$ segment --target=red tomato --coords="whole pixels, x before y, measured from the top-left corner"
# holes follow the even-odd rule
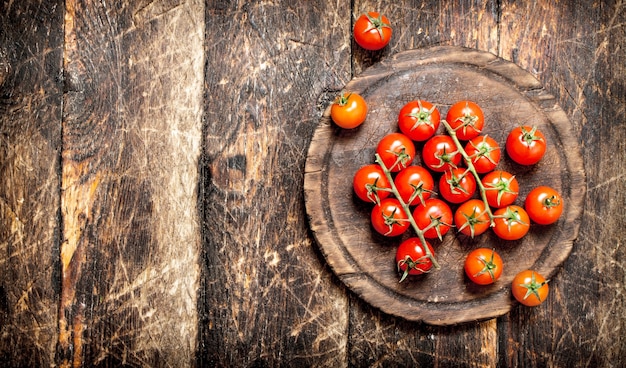
[[[433,265],[432,261],[425,251],[424,245],[419,238],[415,237],[405,239],[398,247],[396,253],[396,264],[398,268],[398,272],[402,273],[400,282],[404,281],[408,275],[417,275],[429,272]],[[425,242],[426,246],[430,252],[430,253],[434,258],[434,252],[432,246],[427,242]]]
[[[398,120],[399,130],[414,141],[425,141],[434,135],[440,124],[440,114],[436,107],[431,103],[423,100],[410,101],[402,107],[399,113]]]
[[[372,225],[377,232],[383,235],[391,237],[403,234],[409,227],[409,223],[408,216],[397,199],[393,198],[388,198],[381,200],[380,204],[375,205],[371,213],[371,217]]]
[[[342,128],[351,129],[360,126],[366,119],[368,108],[366,102],[359,94],[353,93],[346,95],[342,93],[331,106],[331,117],[335,124]]]
[[[377,12],[369,12],[361,15],[355,22],[353,30],[354,39],[358,45],[365,49],[374,51],[384,48],[390,41],[392,34],[392,29],[388,18],[385,16]]]
[[[454,217],[454,222],[459,232],[472,238],[485,232],[490,228],[490,219],[483,201],[478,199],[470,199],[459,206],[455,212]]]
[[[538,162],[544,156],[546,149],[546,141],[545,136],[535,127],[525,126],[521,126],[513,129],[509,134],[506,141],[506,151],[509,157],[514,161],[522,165],[532,165]]]
[[[435,135],[426,141],[423,147],[422,154],[422,160],[427,167],[433,171],[438,172],[444,172],[450,168],[458,167],[461,161],[462,157],[455,144],[453,139],[448,135]]]
[[[439,192],[442,197],[449,202],[456,204],[464,202],[471,198],[475,193],[477,184],[473,174],[468,169],[462,168],[452,168],[446,171],[440,178],[439,183]]]
[[[453,217],[451,209],[444,201],[434,198],[429,198],[424,203],[417,206],[413,211],[412,215],[419,229],[425,232],[422,234],[427,238],[437,238],[442,239],[442,236],[447,233],[452,225]]]
[[[380,200],[388,197],[391,193],[391,186],[382,168],[377,164],[367,164],[358,169],[353,178],[353,188],[356,195],[362,200],[368,202],[379,203]]]
[[[495,169],[501,158],[501,152],[498,143],[493,138],[486,136],[479,136],[474,138],[467,143],[465,147],[465,151],[470,158],[474,167],[477,172],[482,174],[487,173]]]
[[[524,270],[517,274],[512,281],[512,293],[515,299],[525,306],[537,306],[545,301],[549,293],[548,281],[540,274],[532,270]]]
[[[488,203],[491,207],[502,208],[514,203],[518,196],[519,190],[519,184],[516,178],[511,173],[504,171],[496,170],[485,175],[481,181],[485,188],[485,192]]]
[[[484,126],[484,115],[482,109],[475,103],[471,101],[459,101],[451,106],[447,114],[446,120],[453,130],[455,130],[457,137],[461,140],[469,140],[479,135]]]
[[[415,145],[406,135],[399,133],[390,133],[381,139],[377,145],[376,152],[381,159],[386,168],[392,172],[397,172],[411,164],[416,154]]]
[[[527,195],[524,206],[531,220],[538,224],[545,225],[551,224],[557,221],[561,215],[563,210],[563,202],[561,197],[557,191],[550,187],[544,186],[540,186],[535,188]]]
[[[404,203],[411,205],[416,205],[429,198],[434,188],[434,181],[429,171],[423,167],[414,165],[411,165],[399,172],[394,179],[394,183]]]
[[[503,262],[500,256],[493,249],[483,248],[478,248],[469,253],[464,263],[464,270],[469,279],[475,283],[481,285],[486,285],[494,283],[501,275],[503,268]]]
[[[493,228],[495,234],[502,239],[507,240],[516,240],[520,239],[528,233],[530,226],[530,220],[528,215],[522,207],[513,205],[498,209],[494,213],[494,222],[495,224]]]

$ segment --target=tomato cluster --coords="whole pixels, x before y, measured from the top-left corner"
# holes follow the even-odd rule
[[[412,228],[416,234],[401,242],[396,251],[396,264],[403,282],[409,275],[423,274],[438,266],[431,242],[440,240],[454,228],[463,236],[476,237],[491,229],[500,239],[512,241],[520,239],[528,233],[532,221],[543,226],[557,221],[562,211],[562,199],[554,189],[542,185],[529,192],[523,205],[517,205],[520,184],[513,173],[497,169],[502,156],[501,148],[494,138],[481,133],[486,122],[481,107],[472,101],[460,101],[450,106],[444,121],[435,105],[428,101],[416,100],[403,105],[398,114],[398,131],[387,134],[378,142],[375,152],[375,162],[364,165],[354,174],[353,187],[358,198],[373,204],[371,215],[372,229],[385,236],[398,237]],[[506,151],[512,160],[523,165],[531,165],[538,162],[545,152],[545,137],[534,127],[520,126],[511,131],[506,142]],[[468,279],[479,285],[491,284],[499,278],[503,269],[503,260],[494,249],[478,248],[467,254],[464,267]],[[536,280],[515,284],[513,289],[525,288],[523,303],[537,294],[541,286],[547,286],[538,273],[533,273]],[[418,150],[415,142],[421,143],[421,165],[414,164]],[[446,132],[438,133],[441,124],[446,126]]]

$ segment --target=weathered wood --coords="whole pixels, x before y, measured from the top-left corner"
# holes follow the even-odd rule
[[[58,363],[62,366],[128,365],[137,366],[184,366],[193,363],[197,332],[196,297],[200,233],[196,207],[197,170],[200,141],[203,56],[203,2],[114,3],[110,8],[91,1],[66,1],[64,66],[66,91],[64,98],[61,204],[63,239],[61,246],[62,293],[60,302]]]
[[[58,213],[60,193],[59,172],[59,153],[61,133],[61,113],[62,83],[60,77],[62,63],[63,25],[63,1],[32,1],[28,2],[0,2],[0,367],[36,367],[53,366],[57,334],[56,314],[59,297],[58,279],[59,273],[58,262],[59,240]]]
[[[303,168],[309,139],[328,100],[327,90],[339,90],[349,79],[349,56],[350,12],[349,3],[284,1],[211,3],[207,7],[207,58],[203,180],[203,272],[199,306],[201,341],[198,364],[221,366],[345,366],[347,357],[348,304],[343,290],[334,286],[328,268],[324,266],[308,233],[302,193]]]

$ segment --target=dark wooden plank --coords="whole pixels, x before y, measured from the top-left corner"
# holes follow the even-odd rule
[[[622,215],[626,190],[622,174],[624,170],[626,113],[626,51],[623,46],[626,35],[626,6],[620,1],[562,2],[557,5],[549,1],[528,2],[502,1],[501,50],[503,57],[513,60],[529,71],[533,71],[568,114],[583,147],[583,159],[587,173],[585,203],[580,232],[571,255],[561,271],[552,280],[551,296],[544,306],[534,309],[519,308],[502,321],[499,330],[502,354],[500,363],[504,366],[584,366],[603,367],[624,365],[626,350],[624,309],[626,305],[624,290],[625,251],[623,245],[625,220]]]
[[[59,150],[60,146],[62,85],[61,81],[63,1],[30,1],[8,2],[0,2],[0,367],[41,367],[54,365],[54,351],[57,339],[58,279],[59,273],[58,264],[59,238],[58,215],[60,194],[59,169]]]
[[[66,90],[64,98],[61,207],[63,238],[61,249],[62,292],[60,303],[58,365],[63,366],[183,366],[193,363],[197,332],[196,297],[198,274],[197,260],[200,236],[195,196],[198,181],[197,170],[200,141],[203,56],[203,1],[120,2],[109,4],[93,1],[66,1],[64,63]]]
[[[203,181],[203,270],[199,304],[200,324],[200,345],[198,365],[227,366],[345,366],[347,358],[348,303],[343,289],[337,286],[308,233],[302,190],[303,172],[308,143],[326,104],[349,79],[349,60],[350,15],[349,2],[315,1],[277,1],[273,2],[209,2],[206,11],[206,88]]]

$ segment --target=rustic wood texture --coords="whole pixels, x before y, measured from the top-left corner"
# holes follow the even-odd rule
[[[485,366],[623,366],[626,353],[626,304],[623,206],[626,202],[624,181],[626,110],[626,7],[623,0],[559,1],[466,0],[460,1],[244,1],[200,0],[76,1],[5,0],[0,3],[0,145],[0,366],[230,366]],[[324,110],[344,85],[367,68],[401,52],[433,45],[464,46],[490,52],[532,73],[566,112],[582,150],[586,191],[579,234],[569,257],[551,282],[551,297],[540,308],[515,308],[503,317],[455,326],[432,326],[385,314],[347,289],[326,263],[308,227],[303,195],[304,169],[308,146]],[[351,26],[357,14],[370,9],[380,10],[395,22],[392,43],[379,53],[360,50],[350,37]]]
[[[571,131],[572,125],[553,97],[546,92],[532,75],[513,64],[488,53],[468,48],[437,46],[398,53],[377,64],[351,80],[343,89],[362,95],[368,104],[369,113],[365,123],[357,129],[343,130],[333,124],[327,108],[312,139],[305,168],[305,199],[312,229],[326,259],[340,279],[366,301],[388,313],[411,320],[446,325],[497,317],[507,313],[513,304],[509,286],[514,276],[525,269],[533,269],[550,279],[570,253],[580,225],[585,180],[579,143]],[[503,241],[490,233],[473,239],[450,232],[440,241],[432,241],[441,268],[421,277],[410,278],[401,284],[394,263],[396,247],[404,240],[415,235],[411,230],[401,237],[387,238],[374,233],[370,225],[370,215],[373,205],[364,203],[352,194],[352,176],[361,166],[374,162],[374,150],[378,141],[387,134],[398,131],[397,118],[400,108],[414,99],[424,99],[435,104],[444,116],[451,105],[463,99],[471,99],[482,107],[486,123],[482,133],[491,137],[504,146],[508,132],[520,124],[527,124],[532,115],[532,124],[545,134],[548,145],[544,160],[534,166],[521,166],[504,156],[497,169],[513,173],[520,184],[518,204],[522,204],[528,192],[539,185],[548,185],[563,195],[564,211],[559,222],[550,226],[533,225],[528,235],[518,241]],[[488,287],[476,287],[464,277],[463,260],[469,251],[479,247],[497,250],[507,267],[500,281]],[[419,165],[421,161],[419,153],[413,163]],[[445,129],[441,127],[437,134],[445,134]],[[421,152],[422,143],[415,146]]]

